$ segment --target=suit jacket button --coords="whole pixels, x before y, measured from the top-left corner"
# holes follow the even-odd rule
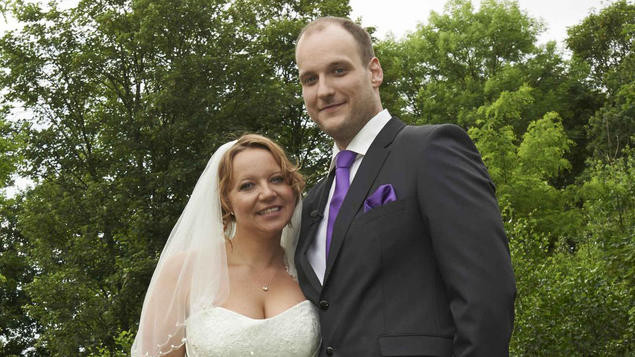
[[[327,300],[321,300],[319,303],[321,309],[324,310],[328,310],[329,306],[329,304]]]
[[[326,349],[326,353],[328,356],[332,356],[334,353],[335,349],[333,347],[329,346]]]

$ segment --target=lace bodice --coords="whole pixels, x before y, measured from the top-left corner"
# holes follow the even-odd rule
[[[265,357],[270,356],[307,357],[316,356],[320,341],[319,322],[316,309],[310,301],[306,300],[271,318],[261,319],[254,319],[221,307],[215,307],[201,312],[189,318],[186,323],[186,349],[188,357],[208,357],[217,356],[228,357],[261,356]]]

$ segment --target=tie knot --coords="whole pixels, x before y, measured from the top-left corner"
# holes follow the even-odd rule
[[[352,151],[348,150],[341,150],[336,156],[336,168],[350,168],[352,165],[356,157],[356,153]]]

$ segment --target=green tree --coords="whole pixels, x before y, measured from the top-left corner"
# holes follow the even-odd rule
[[[37,336],[41,331],[41,326],[35,318],[27,312],[27,306],[32,305],[32,300],[26,291],[26,286],[33,281],[37,268],[31,264],[26,255],[29,249],[29,242],[20,232],[17,226],[18,219],[17,214],[20,210],[21,198],[9,199],[0,196],[0,273],[0,332],[0,355],[7,356],[48,356],[47,350],[37,340]]]
[[[9,114],[9,107],[5,106],[0,111],[0,355],[7,356],[17,356],[22,354],[28,347],[33,346],[39,327],[36,321],[26,313],[24,306],[29,304],[31,300],[25,291],[25,285],[31,281],[35,272],[35,268],[29,264],[25,254],[27,250],[28,242],[20,233],[17,227],[17,214],[19,210],[21,199],[17,197],[13,198],[6,196],[15,196],[15,191],[7,195],[8,189],[13,183],[13,176],[16,172],[21,162],[20,152],[24,144],[23,138],[13,124],[6,119]],[[34,348],[27,355],[33,355],[42,352],[42,348]]]
[[[0,354],[126,356],[135,332],[142,298],[159,253],[198,176],[212,152],[221,143],[245,131],[257,131],[278,140],[302,166],[311,185],[325,168],[329,140],[310,122],[303,109],[294,61],[294,40],[302,24],[319,15],[348,15],[350,7],[341,1],[265,0],[108,0],[82,1],[71,10],[59,10],[55,2],[46,6],[20,1],[3,2],[3,11],[12,11],[24,27],[0,38],[0,83],[4,89],[2,106],[18,102],[30,113],[13,125],[0,120],[0,183],[6,187],[15,171],[34,180],[36,186],[12,199],[0,196]],[[381,41],[376,49],[385,71],[382,99],[387,108],[410,123],[454,122],[469,130],[497,187],[517,280],[516,328],[512,340],[512,354],[536,356],[565,355],[630,355],[635,349],[634,255],[633,158],[633,4],[619,0],[571,27],[567,43],[574,56],[569,61],[554,44],[534,45],[543,25],[523,12],[515,1],[484,1],[477,12],[468,0],[450,0],[442,14],[431,13],[429,21],[404,38]]]
[[[327,142],[304,114],[293,57],[295,37],[303,24],[318,15],[346,15],[351,8],[339,1],[267,1],[249,0],[129,1],[80,1],[76,8],[61,11],[54,1],[46,7],[31,3],[15,2],[12,12],[24,26],[0,39],[0,82],[6,91],[5,102],[17,101],[33,112],[33,118],[23,118],[26,147],[22,152],[27,163],[22,173],[35,181],[37,186],[25,194],[15,225],[28,244],[27,258],[30,266],[36,268],[32,281],[23,287],[31,300],[26,312],[41,326],[38,343],[53,356],[85,355],[98,351],[115,354],[126,346],[119,337],[121,331],[135,331],[143,295],[159,253],[209,156],[221,143],[245,131],[258,131],[280,141],[303,166],[310,178],[323,167]]]
[[[20,162],[20,156],[19,151],[24,145],[23,137],[19,134],[11,123],[6,120],[9,110],[9,106],[3,106],[0,110],[0,191],[0,197],[4,197],[5,195],[4,189],[13,184],[13,175],[15,173]]]
[[[22,201],[20,197],[10,198],[6,197],[5,189],[12,185],[12,176],[16,171],[20,161],[19,152],[23,144],[21,138],[10,124],[0,120],[0,355],[7,356],[29,355],[27,356],[46,355],[45,350],[36,344],[36,337],[41,328],[34,318],[26,313],[25,306],[31,304],[31,300],[25,290],[26,285],[32,281],[36,270],[30,263],[26,257],[29,243],[17,228],[18,214]]]
[[[495,102],[479,109],[478,114],[482,117],[477,122],[478,126],[473,127],[468,131],[482,155],[484,161],[497,188],[497,197],[506,221],[527,220],[536,232],[548,237],[548,247],[551,251],[559,239],[577,232],[578,212],[572,207],[569,191],[551,185],[548,181],[571,167],[565,156],[573,142],[566,136],[559,114],[553,112],[545,114],[543,118],[531,122],[520,140],[515,135],[511,123],[515,122],[527,106],[533,104],[532,89],[525,85],[515,92],[503,92]]]
[[[633,42],[635,34],[635,4],[624,0],[616,2],[596,13],[589,14],[580,24],[569,28],[566,43],[573,52],[575,60],[588,66],[591,81],[596,88],[607,94],[603,105],[588,122],[589,148],[597,156],[610,159],[621,155],[624,148],[633,146],[633,139],[635,135],[635,107],[633,103],[635,96],[633,77],[635,77],[635,55],[633,51]]]
[[[446,3],[444,14],[432,12],[426,25],[421,25],[402,42],[396,43],[390,39],[378,46],[380,57],[386,64],[387,89],[381,93],[386,93],[386,106],[393,112],[400,115],[410,122],[425,123],[453,122],[466,127],[473,125],[476,118],[475,111],[488,99],[484,92],[485,82],[508,65],[523,61],[536,50],[534,45],[537,35],[542,29],[542,25],[522,11],[515,1],[483,1],[477,12],[469,0],[452,0]]]
[[[515,91],[523,85],[531,87],[532,104],[524,107],[520,116],[512,123],[515,133],[520,136],[526,131],[530,122],[542,117],[549,112],[557,112],[561,118],[562,123],[567,135],[573,142],[566,157],[571,164],[571,170],[564,171],[559,175],[551,179],[552,183],[561,188],[574,183],[576,177],[584,170],[586,157],[588,157],[586,127],[590,116],[601,107],[604,97],[585,81],[587,72],[576,63],[565,60],[559,52],[554,42],[550,42],[538,49],[534,55],[520,63],[506,66],[498,73],[488,79],[485,85],[485,93],[488,98],[495,98],[503,91]]]
[[[518,297],[516,307],[515,329],[511,345],[511,354],[521,356],[628,356],[634,351],[633,340],[633,327],[634,321],[632,295],[633,291],[625,286],[623,282],[613,278],[603,258],[604,254],[594,246],[584,244],[575,253],[559,252],[543,261],[527,266],[515,265],[515,273],[528,275],[518,285]]]
[[[634,144],[635,134],[635,82],[622,85],[615,94],[610,96],[605,104],[588,121],[589,149],[593,151],[594,155],[608,161],[618,157],[624,154],[624,149],[630,147]],[[630,73],[635,76],[635,66],[623,72]]]
[[[515,329],[511,346],[512,354],[522,356],[589,356],[627,356],[635,352],[635,248],[634,235],[635,223],[635,172],[633,155],[628,155],[610,164],[598,160],[590,164],[578,193],[582,202],[581,235],[574,251],[568,246],[561,246],[552,254],[548,254],[548,240],[524,219],[508,226],[515,271],[518,281],[518,293]]]
[[[443,14],[432,13],[426,23],[400,41],[390,38],[378,44],[377,51],[385,72],[382,99],[389,110],[411,123],[428,123],[451,122],[467,128],[474,127],[480,106],[493,104],[503,92],[516,92],[525,84],[532,88],[532,104],[523,107],[521,113],[510,123],[517,139],[521,137],[530,123],[550,112],[558,112],[568,137],[575,141],[566,157],[573,167],[552,180],[559,188],[573,183],[584,168],[585,160],[588,155],[586,128],[589,117],[603,105],[604,98],[597,90],[586,82],[587,72],[582,64],[572,64],[559,52],[554,41],[540,47],[536,46],[536,37],[543,29],[541,22],[525,14],[514,1],[486,1],[477,12],[470,1],[449,1]]]
[[[586,220],[585,241],[601,247],[605,253],[604,259],[608,262],[612,272],[611,276],[625,282],[632,290],[635,285],[635,239],[635,197],[635,157],[631,148],[626,150],[626,155],[610,163],[598,159],[590,161],[589,169],[585,174],[584,181],[580,188],[580,193]],[[635,307],[635,301],[631,299],[631,306]]]
[[[617,71],[624,63],[633,57],[633,36],[635,32],[635,5],[631,2],[624,0],[618,0],[597,13],[590,13],[580,24],[571,27],[567,30],[568,34],[566,41],[567,46],[573,51],[575,58],[590,64],[591,77],[595,82],[597,87],[606,87],[609,91],[618,89],[613,86],[607,86],[607,76]],[[628,82],[632,81],[632,77],[623,77]]]

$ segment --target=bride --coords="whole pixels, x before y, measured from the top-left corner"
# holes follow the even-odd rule
[[[223,145],[215,152],[197,183],[188,203],[172,231],[159,260],[145,297],[139,328],[131,352],[134,356],[315,356],[319,347],[319,324],[316,309],[303,295],[296,280],[293,259],[301,208],[299,198],[305,182],[278,145],[263,136],[250,134]]]

